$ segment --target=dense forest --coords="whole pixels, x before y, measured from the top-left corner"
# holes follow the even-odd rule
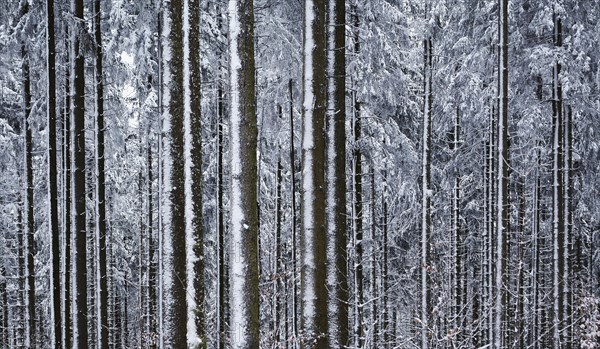
[[[600,349],[600,0],[218,0],[0,0],[0,348],[287,348],[477,348]]]

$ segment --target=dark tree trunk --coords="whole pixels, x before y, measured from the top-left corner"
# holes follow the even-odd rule
[[[62,348],[62,342],[61,333],[63,325],[62,321],[61,304],[61,284],[60,263],[61,259],[60,246],[60,237],[58,211],[58,190],[57,137],[56,84],[56,69],[55,65],[56,55],[55,46],[54,13],[54,0],[46,0],[46,22],[47,28],[46,32],[47,56],[47,72],[48,76],[47,87],[48,141],[48,181],[49,209],[48,213],[49,219],[49,228],[52,241],[51,251],[52,269],[52,310],[53,324],[52,343],[57,348]]]
[[[96,169],[97,173],[96,194],[96,205],[98,221],[97,224],[98,254],[99,290],[99,299],[97,299],[99,312],[99,317],[97,333],[99,346],[100,349],[108,349],[108,316],[107,305],[108,301],[106,247],[106,205],[105,184],[104,127],[104,104],[103,61],[103,48],[101,28],[101,0],[94,0],[94,30],[96,54],[95,61],[96,108]]]
[[[192,251],[194,261],[193,266],[194,274],[193,284],[195,292],[194,296],[196,308],[194,312],[196,329],[196,334],[206,348],[207,343],[206,332],[206,317],[204,307],[205,297],[204,288],[204,243],[202,217],[202,161],[201,86],[200,28],[200,0],[186,0],[189,4],[189,22],[188,45],[187,52],[189,52],[189,87],[190,97],[189,134],[190,144],[188,145],[191,159],[191,193],[187,194],[191,196],[192,220],[191,232],[193,243]]]
[[[73,190],[74,210],[73,214],[75,241],[75,285],[76,293],[75,300],[76,326],[77,330],[76,345],[80,349],[88,346],[87,308],[87,278],[86,213],[85,142],[85,72],[84,67],[85,59],[80,36],[86,31],[83,27],[84,19],[84,0],[72,0],[72,12],[76,20],[72,31],[71,48],[73,91],[72,129],[73,183]]]
[[[294,135],[294,123],[293,100],[293,82],[291,78],[288,83],[289,101],[290,127],[290,170],[291,178],[290,182],[291,188],[291,247],[290,245],[291,252],[292,270],[291,277],[292,299],[292,334],[294,343],[296,342],[298,335],[298,324],[297,320],[298,316],[298,303],[296,278],[297,272],[297,264],[296,252],[297,244],[296,239],[297,235],[296,192],[296,165],[295,158]]]
[[[229,29],[231,106],[230,111],[231,141],[231,183],[230,202],[231,206],[230,271],[230,306],[233,320],[230,324],[232,339],[239,338],[232,341],[233,348],[240,349],[258,348],[260,343],[259,318],[259,238],[258,185],[258,166],[257,159],[258,137],[255,84],[256,78],[254,47],[254,0],[231,0],[229,8],[230,25]],[[240,320],[244,323],[235,323]]]
[[[345,41],[345,0],[328,0],[327,5],[328,22],[327,39],[328,60],[327,65],[328,83],[327,134],[327,161],[329,165],[327,171],[327,199],[328,245],[332,255],[328,256],[328,273],[330,311],[330,342],[332,346],[349,346],[348,315],[347,245],[346,179],[346,105],[345,96],[346,90]]]
[[[187,258],[185,207],[185,173],[183,164],[184,160],[184,103],[185,99],[183,63],[184,51],[183,26],[183,5],[185,0],[172,0],[168,8],[171,24],[169,37],[171,52],[169,67],[171,72],[169,112],[170,116],[171,163],[170,190],[171,218],[170,224],[171,228],[172,270],[173,274],[170,292],[171,301],[170,322],[171,330],[169,344],[175,348],[185,348],[187,344],[187,321],[188,317],[186,297],[187,283],[186,262]]]
[[[65,281],[64,288],[64,315],[65,315],[63,336],[64,348],[70,348],[72,341],[72,329],[73,327],[71,314],[72,296],[71,292],[72,278],[71,272],[72,266],[71,259],[72,225],[72,195],[71,156],[73,148],[71,142],[72,138],[71,133],[71,85],[70,50],[66,50],[64,89],[65,91],[65,107],[63,117],[63,135],[64,140],[63,149],[64,159],[63,157],[65,178],[64,181],[64,215],[65,219],[64,230],[64,237],[65,241],[64,250],[64,257],[65,261],[64,268]],[[65,26],[65,36],[69,38],[69,33],[68,26]],[[65,46],[70,49],[69,40],[65,40]]]

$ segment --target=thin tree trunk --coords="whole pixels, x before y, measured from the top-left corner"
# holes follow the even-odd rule
[[[456,166],[454,184],[452,203],[452,215],[453,221],[452,223],[455,243],[454,250],[455,255],[454,259],[455,265],[455,310],[457,334],[456,341],[460,345],[464,331],[464,316],[462,310],[463,304],[462,299],[466,292],[464,286],[462,277],[463,273],[462,258],[462,240],[460,222],[460,176],[458,166]],[[454,123],[454,140],[453,147],[455,162],[458,163],[458,152],[460,145],[460,122],[459,107],[457,107]]]
[[[223,142],[224,134],[223,125],[224,121],[223,96],[223,89],[221,84],[219,84],[218,91],[218,105],[217,110],[218,114],[217,125],[217,189],[217,222],[219,271],[219,287],[218,294],[219,298],[218,307],[218,314],[219,349],[225,348],[226,331],[225,326],[227,319],[225,311],[226,297],[226,293],[228,278],[226,274],[225,261],[225,243],[224,239],[225,235],[223,195]]]
[[[148,310],[147,314],[148,318],[148,329],[147,331],[149,335],[155,334],[157,330],[156,325],[156,318],[157,314],[156,309],[156,295],[157,273],[155,259],[155,253],[156,247],[154,237],[154,210],[153,201],[154,197],[153,192],[152,150],[150,138],[150,125],[149,123],[147,134],[147,145],[146,149],[147,163],[147,199],[148,205],[147,228],[148,250],[148,257],[147,261],[148,269],[147,277],[148,283],[148,297],[147,304]],[[155,343],[152,338],[149,342],[149,348],[156,348]]]
[[[94,30],[96,55],[95,60],[96,111],[96,152],[95,156],[97,181],[96,186],[96,200],[97,220],[96,243],[98,246],[98,264],[97,277],[98,281],[97,308],[97,327],[98,344],[100,349],[108,349],[108,313],[107,308],[108,298],[107,277],[106,244],[106,206],[105,183],[104,129],[104,94],[103,71],[103,48],[101,28],[101,17],[102,13],[100,0],[94,0]]]
[[[8,296],[6,276],[6,270],[4,266],[0,264],[0,304],[2,305],[0,308],[0,314],[1,318],[0,323],[0,347],[5,348],[9,348],[10,344],[10,340],[8,326],[9,317],[8,310]]]
[[[421,189],[422,193],[421,222],[421,313],[421,349],[427,349],[429,346],[430,328],[429,317],[431,303],[430,276],[431,259],[430,258],[430,223],[431,219],[430,215],[431,197],[430,181],[431,165],[431,149],[432,103],[432,51],[433,53],[431,37],[423,40],[424,48],[424,96],[423,119],[422,158],[422,182]]]
[[[56,348],[62,348],[62,326],[63,328],[61,309],[61,284],[60,263],[61,259],[60,246],[60,237],[58,213],[58,191],[57,136],[56,85],[56,70],[55,63],[56,57],[54,21],[54,0],[46,0],[46,24],[47,74],[47,104],[48,126],[48,188],[49,208],[48,212],[49,220],[49,228],[52,241],[51,253],[52,269],[51,283],[52,291],[52,309],[51,314],[53,321],[53,327],[51,339],[51,344]]]
[[[22,92],[24,119],[25,171],[26,178],[25,183],[25,199],[24,208],[27,220],[26,229],[22,232],[25,236],[26,245],[27,287],[22,289],[26,295],[24,315],[27,323],[27,327],[25,343],[27,347],[32,346],[36,346],[35,307],[35,289],[34,240],[35,229],[34,224],[34,205],[33,198],[34,192],[32,154],[33,150],[31,112],[31,87],[29,57],[26,34],[22,34],[21,42],[22,74]],[[19,17],[24,21],[24,17],[29,15],[29,2],[26,0],[21,3],[20,13]]]
[[[500,51],[499,57],[498,80],[498,163],[497,214],[496,259],[495,288],[497,292],[495,302],[494,344],[496,348],[501,348],[508,343],[503,343],[504,336],[502,330],[503,326],[506,322],[506,311],[508,294],[504,287],[508,287],[507,280],[507,263],[509,224],[509,190],[508,179],[509,172],[508,125],[508,0],[499,0],[499,27],[498,31]]]
[[[64,348],[70,348],[72,341],[72,331],[73,327],[72,320],[72,296],[71,291],[72,281],[71,244],[73,236],[71,233],[72,225],[72,196],[71,156],[72,152],[71,135],[71,76],[69,63],[71,62],[70,55],[70,50],[66,50],[65,69],[65,110],[63,116],[64,120],[63,124],[64,144],[63,152],[64,156],[65,189],[64,204],[65,212],[64,237],[65,243],[63,252],[65,261],[64,268],[64,315],[65,319],[63,336]],[[69,36],[68,26],[65,26],[65,36]],[[65,40],[65,46],[69,48],[69,40]]]
[[[382,320],[383,346],[384,349],[389,347],[390,338],[389,333],[389,322],[390,317],[389,315],[390,311],[388,301],[388,223],[387,182],[387,166],[383,174],[383,189],[382,202],[383,210],[382,235],[383,233],[382,242],[382,268],[383,268],[381,277],[382,281]]]
[[[298,313],[297,280],[297,264],[296,252],[297,244],[296,239],[297,235],[296,192],[296,165],[295,158],[294,135],[294,122],[293,99],[293,82],[291,78],[288,83],[289,101],[290,127],[290,149],[291,197],[291,209],[292,213],[291,222],[291,249],[292,271],[291,283],[292,293],[292,324],[293,348],[296,348],[298,337]]]
[[[565,255],[564,213],[563,184],[563,151],[562,147],[563,137],[563,127],[562,86],[560,81],[561,67],[560,63],[556,62],[553,68],[553,98],[552,103],[553,117],[552,121],[553,129],[553,296],[554,302],[552,315],[553,317],[553,348],[557,349],[561,348],[564,313],[564,291]],[[558,14],[554,14],[554,33],[553,35],[555,47],[562,47],[562,24],[561,19]]]

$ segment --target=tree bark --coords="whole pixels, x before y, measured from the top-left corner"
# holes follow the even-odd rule
[[[499,0],[499,22],[498,31],[500,52],[499,57],[498,80],[498,164],[497,213],[496,260],[495,288],[497,293],[495,302],[494,347],[501,348],[508,343],[502,343],[505,337],[502,332],[503,324],[507,323],[506,312],[508,293],[504,290],[507,285],[507,263],[509,224],[509,187],[508,183],[509,177],[508,120],[508,0]]]
[[[48,209],[50,235],[52,240],[51,245],[52,275],[51,279],[52,291],[52,308],[53,328],[51,340],[51,344],[56,348],[62,348],[62,328],[63,326],[61,308],[61,283],[60,264],[61,259],[59,222],[58,213],[58,195],[57,132],[56,89],[56,69],[55,65],[56,55],[54,21],[54,0],[46,0],[46,21],[47,77],[47,106],[48,128],[48,192],[49,204]]]
[[[327,83],[326,78],[326,42],[325,38],[326,22],[326,0],[306,0],[304,4],[305,14],[303,40],[303,93],[302,178],[302,208],[301,261],[302,327],[304,348],[326,348],[328,344],[327,330],[326,243],[325,146],[324,128],[325,124]]]
[[[75,301],[75,343],[77,347],[82,348],[87,347],[88,343],[87,310],[87,281],[86,210],[85,145],[85,72],[84,68],[85,58],[81,42],[81,36],[85,31],[84,24],[84,7],[83,0],[72,0],[71,5],[73,15],[76,19],[72,32],[71,45],[73,99],[72,120],[72,150],[73,166],[72,170],[73,182],[73,214],[75,246],[75,288],[76,292]]]
[[[327,171],[327,226],[328,248],[328,287],[330,291],[329,298],[329,342],[332,347],[344,347],[349,345],[348,336],[348,289],[347,272],[346,181],[346,133],[345,129],[346,109],[345,97],[346,87],[345,79],[346,75],[345,58],[345,0],[329,0],[327,4],[327,89],[327,161],[329,165]]]
[[[556,62],[552,69],[553,79],[553,91],[552,106],[553,116],[552,120],[553,140],[553,213],[552,221],[553,227],[553,295],[554,302],[552,315],[553,349],[559,349],[563,340],[562,332],[564,324],[564,292],[565,254],[564,209],[563,172],[563,116],[562,85],[560,81],[561,67],[560,62]],[[554,13],[554,32],[553,34],[554,46],[558,48],[562,46],[562,21],[559,15]]]
[[[431,148],[432,104],[432,41],[430,37],[423,41],[424,49],[424,95],[423,118],[422,158],[421,189],[422,193],[421,218],[421,293],[421,349],[427,349],[429,346],[429,339],[431,335],[429,328],[430,327],[429,318],[431,303],[430,274],[431,270],[430,247],[430,227],[431,193],[430,184],[431,162]]]
[[[230,251],[231,260],[230,267],[230,300],[232,315],[230,326],[233,340],[231,344],[233,349],[257,348],[260,342],[259,325],[259,283],[258,234],[259,218],[257,200],[257,153],[258,139],[256,109],[254,50],[254,11],[253,0],[229,0],[230,77],[231,113],[230,117],[231,135],[231,228]]]
[[[184,105],[185,101],[184,74],[183,6],[185,0],[171,0],[168,9],[170,20],[170,27],[169,36],[171,55],[169,63],[170,75],[170,99],[168,104],[170,119],[170,191],[169,196],[170,206],[170,235],[172,255],[172,282],[170,291],[171,307],[168,322],[170,326],[170,337],[168,341],[175,348],[185,348],[188,344],[187,321],[188,317],[187,300],[187,258],[188,254],[186,241],[185,172],[181,165],[184,161]]]
[[[99,349],[108,349],[108,301],[107,274],[106,239],[107,234],[106,223],[105,167],[104,144],[104,93],[103,70],[103,48],[101,28],[101,18],[102,14],[100,0],[94,0],[94,24],[95,50],[96,55],[95,60],[96,111],[96,153],[95,160],[97,180],[96,187],[97,230],[96,234],[98,247],[98,279],[99,281],[97,298],[97,315],[99,318],[97,322],[98,326],[97,331]]]
[[[206,348],[206,330],[204,306],[204,277],[202,207],[202,192],[201,101],[200,31],[200,0],[184,0],[184,33],[183,37],[184,51],[184,130],[185,134],[184,141],[185,184],[186,188],[185,204],[188,209],[185,214],[192,214],[186,218],[186,230],[187,240],[192,243],[186,246],[188,271],[187,292],[193,295],[194,302],[188,305],[188,316],[194,317],[189,323],[193,323],[195,327],[187,330],[196,333],[188,333],[188,343],[193,346],[198,344]]]
[[[26,228],[23,232],[25,235],[26,244],[27,288],[22,290],[26,292],[26,307],[24,315],[27,322],[27,337],[25,342],[27,346],[36,346],[35,305],[35,273],[34,254],[35,256],[34,243],[35,228],[34,221],[34,205],[33,162],[32,164],[33,156],[32,125],[31,114],[31,89],[29,52],[27,46],[27,39],[26,34],[22,34],[21,42],[22,74],[22,89],[24,120],[25,169],[25,174],[26,178],[25,183],[25,209],[27,221]],[[21,3],[20,16],[22,21],[29,13],[29,2],[26,0]]]

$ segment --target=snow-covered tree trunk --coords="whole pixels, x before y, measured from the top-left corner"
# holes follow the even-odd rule
[[[257,156],[257,130],[254,53],[254,11],[253,0],[229,0],[229,41],[230,87],[231,104],[230,112],[231,152],[231,190],[230,194],[231,216],[230,260],[230,301],[232,316],[230,321],[231,345],[234,349],[258,348],[260,342],[259,333],[259,287],[258,233]]]
[[[383,174],[383,186],[382,205],[383,209],[382,232],[382,270],[381,275],[382,285],[381,289],[382,297],[382,323],[381,327],[383,343],[383,347],[384,349],[389,347],[390,337],[389,335],[390,329],[389,325],[391,316],[390,317],[391,311],[388,301],[388,225],[388,206],[387,197],[388,193],[387,174],[387,165]]]
[[[74,306],[75,322],[73,330],[74,344],[75,348],[84,348],[88,346],[87,273],[86,219],[85,134],[85,56],[81,37],[85,31],[84,26],[84,0],[71,0],[71,6],[72,14],[75,18],[71,34],[71,60],[73,97],[72,102],[72,153],[73,209],[72,213],[74,241],[75,247],[74,255],[75,263],[75,302]]]
[[[565,240],[564,221],[563,162],[563,109],[561,76],[561,64],[558,60],[552,68],[553,80],[552,108],[553,114],[552,122],[553,138],[553,206],[552,212],[553,240],[553,325],[552,331],[553,335],[553,348],[558,349],[563,342],[562,335],[564,315],[565,287]],[[558,48],[562,47],[562,20],[559,14],[553,14],[554,24],[554,29],[553,34],[554,46]]]
[[[329,346],[335,348],[348,345],[348,297],[347,264],[346,195],[346,186],[345,165],[346,145],[345,122],[346,117],[345,104],[345,0],[328,0],[327,7],[327,136],[327,170],[327,235],[328,261],[327,278],[329,294],[328,296]]]
[[[185,104],[189,97],[185,85],[186,78],[184,70],[186,59],[184,55],[188,48],[184,48],[184,8],[185,0],[173,0],[169,2],[170,29],[169,33],[170,49],[170,80],[167,85],[170,91],[169,103],[164,105],[168,107],[170,119],[169,135],[170,139],[170,174],[169,178],[170,186],[167,190],[170,196],[170,242],[172,265],[172,276],[169,294],[170,302],[170,313],[167,319],[170,326],[168,344],[175,348],[185,348],[188,344],[188,335],[187,276],[187,268],[188,246],[186,237],[186,181],[185,174],[186,162],[184,149],[185,145],[185,114],[190,106]]]
[[[216,225],[217,229],[216,233],[218,237],[218,247],[217,251],[218,255],[218,312],[217,321],[218,338],[218,349],[225,349],[225,327],[227,320],[225,311],[227,282],[225,263],[225,227],[224,223],[223,184],[223,155],[224,129],[223,125],[224,121],[223,88],[219,83],[217,98],[217,145],[216,149],[217,167],[216,179],[217,183],[216,193],[217,195],[217,214]]]
[[[430,215],[431,199],[430,177],[431,169],[431,148],[432,104],[432,55],[433,51],[431,38],[428,38],[423,41],[424,49],[424,71],[423,69],[424,96],[422,130],[422,153],[421,190],[422,194],[421,213],[421,250],[420,254],[421,282],[420,288],[421,296],[420,315],[421,327],[421,349],[427,349],[429,345],[430,332],[429,331],[429,316],[431,304],[430,274],[432,266],[430,256],[430,225],[431,219]]]
[[[454,316],[456,317],[456,327],[458,331],[456,341],[460,344],[464,330],[464,319],[462,299],[466,292],[462,277],[463,273],[462,250],[460,219],[460,172],[458,166],[458,151],[460,144],[460,113],[458,105],[456,111],[454,118],[454,129],[453,134],[454,138],[452,147],[454,152],[455,169],[455,173],[452,203],[452,229],[454,237],[454,251],[455,283],[453,286],[455,290]]]
[[[297,276],[298,272],[296,255],[297,247],[297,216],[296,193],[296,161],[294,141],[294,119],[293,96],[293,82],[291,78],[288,83],[289,101],[290,129],[290,166],[291,206],[291,262],[292,266],[291,281],[291,293],[292,298],[291,302],[292,314],[292,324],[293,348],[297,348],[298,330],[298,313]]]
[[[506,282],[507,272],[507,253],[509,226],[509,195],[508,186],[509,165],[508,132],[508,0],[499,0],[498,35],[499,44],[498,75],[498,120],[497,157],[498,165],[497,169],[498,177],[497,200],[496,238],[495,271],[495,293],[494,348],[503,348],[506,343],[503,343],[504,336],[502,330],[503,326],[506,322],[506,311],[508,292],[504,289],[508,286]]]
[[[23,115],[24,135],[24,155],[25,173],[24,208],[26,220],[25,229],[22,231],[25,237],[26,249],[26,289],[22,289],[25,293],[24,314],[26,324],[25,339],[24,344],[27,348],[36,346],[36,332],[35,321],[36,317],[35,296],[35,270],[34,257],[35,253],[34,244],[34,236],[35,232],[34,219],[34,207],[33,158],[32,121],[31,108],[31,97],[30,58],[29,53],[27,28],[23,28],[21,35],[21,59]],[[21,21],[26,22],[31,20],[24,17],[29,16],[29,0],[23,0],[20,5],[20,12],[19,17]]]
[[[98,348],[103,349],[108,349],[108,316],[107,305],[108,301],[106,247],[106,206],[105,183],[105,175],[104,134],[105,130],[104,121],[104,94],[103,71],[103,48],[101,28],[101,15],[100,0],[94,0],[94,7],[95,66],[96,106],[96,127],[95,131],[96,137],[96,144],[95,161],[97,182],[96,185],[96,209],[97,221],[95,233],[97,234],[95,238],[98,252],[97,271],[97,292],[96,296],[97,314],[97,320]]]
[[[64,323],[62,335],[65,348],[70,348],[72,341],[72,290],[72,236],[72,204],[71,155],[72,149],[71,138],[71,107],[70,60],[70,50],[67,49],[65,55],[64,95],[63,132],[63,157],[64,179],[64,244],[63,248],[64,260],[64,274],[63,301]],[[65,39],[64,46],[70,49],[69,40]],[[65,34],[68,38],[69,34],[68,25],[65,28]]]
[[[58,204],[58,157],[57,126],[58,122],[57,118],[56,101],[56,55],[54,21],[54,0],[46,0],[46,21],[47,83],[47,109],[48,131],[48,202],[49,230],[51,238],[51,253],[50,257],[51,261],[51,311],[52,325],[50,345],[57,348],[62,348],[62,328],[63,326],[61,308],[61,283],[60,265],[61,259],[60,238]]]
[[[183,74],[184,114],[184,157],[185,193],[186,257],[187,317],[187,329],[188,345],[192,347],[199,346],[206,346],[206,329],[204,307],[204,270],[203,247],[202,204],[202,159],[201,136],[201,81],[200,58],[200,0],[184,0],[183,7]]]
[[[302,142],[302,193],[301,278],[303,348],[324,348],[328,347],[327,332],[328,334],[326,271],[326,226],[325,147],[325,124],[327,83],[326,78],[326,0],[305,0],[304,5],[305,12],[303,38],[303,94],[302,119],[303,123]]]
[[[563,135],[564,142],[563,149],[564,170],[563,175],[564,182],[563,186],[564,192],[564,202],[563,206],[564,212],[564,232],[565,236],[564,241],[565,250],[564,259],[565,267],[563,284],[565,297],[564,303],[565,311],[565,343],[568,349],[575,345],[575,338],[574,333],[576,322],[573,312],[575,307],[574,300],[578,285],[577,278],[574,267],[575,255],[574,251],[573,224],[573,128],[572,109],[570,105],[565,108]]]
[[[0,347],[5,348],[9,347],[10,340],[8,323],[9,319],[8,308],[9,303],[8,300],[7,281],[6,276],[6,268],[2,265],[0,265],[0,325]]]
[[[147,232],[146,237],[148,241],[147,244],[148,252],[146,262],[147,268],[147,314],[147,325],[146,332],[148,336],[157,332],[157,313],[156,309],[157,283],[157,266],[155,261],[156,249],[154,222],[154,189],[153,191],[154,174],[152,166],[153,159],[152,154],[151,127],[149,121],[147,130],[146,141],[147,187],[146,191],[148,216],[147,214]],[[156,348],[153,346],[155,343],[154,338],[148,340],[148,344],[149,348]]]
[[[172,56],[170,39],[171,23],[171,16],[168,2],[163,0],[159,14],[159,76],[160,80],[159,87],[159,111],[161,115],[159,130],[159,188],[158,192],[159,198],[159,275],[161,276],[159,284],[158,308],[159,312],[159,348],[163,348],[169,340],[171,328],[168,322],[170,314],[169,309],[171,302],[170,296],[172,284],[173,274],[171,269],[172,261],[171,255],[172,251],[171,242],[171,214],[170,205],[171,199],[169,194],[171,186],[171,139],[169,135],[171,124],[170,107],[171,99],[171,82],[172,78],[171,61]]]

